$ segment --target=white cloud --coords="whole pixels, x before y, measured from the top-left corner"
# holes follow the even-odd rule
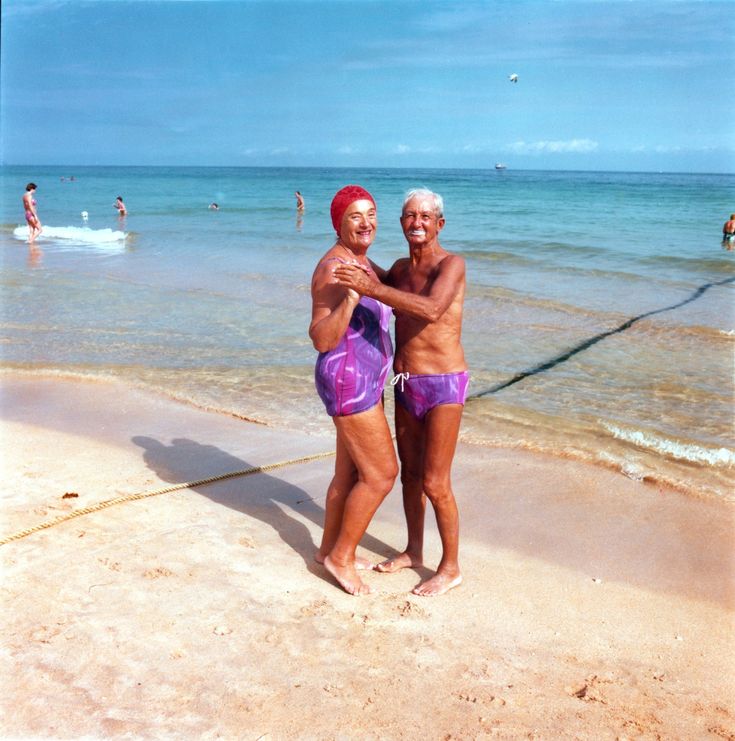
[[[404,144],[397,144],[391,151],[392,154],[402,155],[407,154],[418,154],[422,155],[427,154],[435,154],[441,152],[436,146],[427,145],[418,147],[414,147]]]
[[[544,140],[533,142],[518,141],[511,144],[507,147],[508,150],[517,154],[570,153],[589,153],[598,150],[598,142],[588,139],[572,139],[567,141],[559,140]]]

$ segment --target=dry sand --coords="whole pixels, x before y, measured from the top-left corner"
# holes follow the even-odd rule
[[[732,504],[692,498],[601,469],[523,452],[462,446],[458,449],[454,479],[462,520],[463,585],[441,598],[416,598],[409,591],[428,570],[366,575],[376,593],[358,598],[344,594],[312,556],[320,536],[324,497],[333,461],[327,458],[130,502],[78,517],[3,545],[2,737],[82,739],[735,739],[733,686],[734,522]],[[2,376],[3,537],[103,500],[332,449],[332,440],[252,424],[191,408],[120,385]],[[405,543],[398,486],[375,517],[360,552],[378,561]],[[438,562],[439,545],[432,519],[428,523],[427,563]]]

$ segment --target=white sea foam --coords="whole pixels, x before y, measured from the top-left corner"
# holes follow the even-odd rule
[[[682,443],[647,432],[626,429],[601,421],[602,425],[616,438],[633,444],[641,448],[652,450],[672,458],[697,463],[702,463],[714,466],[732,466],[735,462],[735,452],[727,448],[709,448],[699,445]]]
[[[88,245],[109,245],[124,242],[127,236],[125,232],[108,228],[100,229],[92,229],[88,227],[75,227],[71,226],[61,227],[44,226],[42,233],[37,241],[46,241],[50,240]],[[27,226],[20,226],[14,229],[13,234],[16,239],[27,240],[29,232]]]

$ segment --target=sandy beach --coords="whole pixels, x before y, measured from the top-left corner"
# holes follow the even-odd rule
[[[118,504],[3,543],[2,738],[16,739],[521,739],[735,739],[733,636],[735,522],[732,505],[632,480],[609,470],[514,450],[460,445],[453,479],[462,518],[461,561],[465,583],[441,598],[418,598],[409,591],[438,561],[439,545],[433,518],[428,518],[427,570],[366,574],[374,594],[357,598],[346,595],[312,558],[321,530],[324,496],[334,460],[328,457]],[[4,374],[2,378],[3,538],[105,500],[331,451],[332,439],[254,424],[200,410],[118,384]],[[360,553],[376,561],[394,554],[405,542],[398,485],[378,513],[362,543]]]

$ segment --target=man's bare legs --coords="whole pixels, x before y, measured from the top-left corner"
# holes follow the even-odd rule
[[[451,486],[451,467],[455,452],[463,409],[461,404],[438,405],[426,415],[424,422],[425,427],[424,444],[424,493],[432,503],[435,513],[443,550],[442,557],[435,575],[412,590],[415,594],[423,596],[437,596],[443,594],[462,582],[458,561],[459,535],[459,518],[455,499]]]
[[[426,501],[423,491],[424,439],[424,422],[415,419],[400,403],[396,402],[395,411],[396,442],[401,465],[400,470],[404,511],[406,519],[408,538],[406,549],[395,557],[375,565],[376,570],[387,573],[391,573],[406,568],[423,566],[423,544]]]
[[[415,420],[400,404],[396,404],[396,430],[401,459],[404,502],[408,529],[408,544],[406,550],[395,558],[378,565],[377,570],[393,572],[403,568],[423,565],[423,540],[425,497],[430,500],[434,509],[443,550],[442,558],[435,575],[416,587],[412,592],[422,596],[439,596],[462,582],[458,561],[459,521],[457,508],[451,485],[451,470],[463,409],[462,404],[439,405],[428,413],[422,422]],[[416,467],[421,462],[421,486],[417,486]],[[408,475],[404,477],[403,466],[407,466]]]
[[[323,535],[320,546],[314,557],[316,562],[323,564],[326,557],[335,545],[342,523],[345,503],[348,495],[358,480],[358,473],[354,463],[348,453],[341,436],[337,434],[335,472],[327,491],[325,506],[325,515]],[[367,559],[355,558],[355,566],[357,570],[368,570],[373,568],[373,564]]]
[[[337,447],[338,453],[341,445],[353,463],[357,473],[357,480],[344,498],[341,521],[334,545],[324,559],[325,567],[348,593],[356,595],[370,593],[370,589],[358,576],[355,563],[355,551],[377,508],[392,488],[397,474],[398,467],[390,431],[381,405],[379,404],[360,414],[334,418],[338,440]]]

